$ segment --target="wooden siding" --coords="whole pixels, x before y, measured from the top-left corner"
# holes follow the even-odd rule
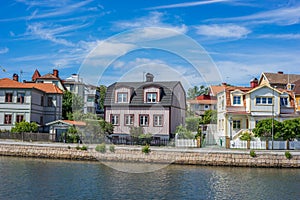
[[[129,134],[130,126],[126,126],[125,123],[125,115],[134,115],[134,117],[133,126],[138,127],[139,125],[139,116],[143,114],[148,115],[149,115],[149,126],[147,127],[143,127],[144,129],[144,133],[148,133],[165,135],[169,135],[169,120],[170,122],[169,114],[169,110],[168,108],[160,107],[148,107],[122,108],[118,108],[118,109],[108,107],[110,108],[106,108],[105,119],[108,122],[110,122],[110,117],[112,114],[116,114],[120,116],[119,119],[119,124],[118,126],[114,126],[114,133],[118,133],[118,134],[122,133]],[[163,126],[161,127],[154,127],[153,124],[153,115],[163,115]]]

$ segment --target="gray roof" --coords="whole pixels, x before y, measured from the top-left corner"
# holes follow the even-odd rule
[[[161,95],[160,102],[155,105],[166,106],[170,106],[175,102],[172,102],[173,92],[174,88],[179,84],[181,85],[182,84],[178,81],[171,81],[167,82],[117,82],[111,85],[107,88],[106,96],[105,97],[104,106],[113,106],[111,105],[118,106],[129,106],[127,105],[134,106],[153,106],[154,104],[144,103],[143,94],[145,86],[146,87],[151,86],[155,86],[160,88],[161,90]],[[115,103],[114,94],[115,89],[121,87],[127,87],[132,89],[133,91],[132,95],[130,98],[130,103],[128,104],[119,104]]]

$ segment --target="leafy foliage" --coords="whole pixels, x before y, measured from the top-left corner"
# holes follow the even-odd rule
[[[130,131],[129,131],[131,136],[137,138],[141,135],[144,134],[144,130],[143,127],[137,127],[132,126],[130,127]]]
[[[250,156],[254,158],[255,157],[257,156],[254,150],[250,150]]]
[[[240,140],[247,141],[252,139],[252,138],[251,134],[247,131],[244,131],[240,137]]]
[[[64,91],[63,95],[62,106],[62,115],[63,119],[68,119],[71,117],[71,113],[77,111],[82,111],[84,103],[82,98],[79,96],[74,94],[69,91]]]
[[[38,126],[35,122],[31,122],[31,123],[25,121],[21,121],[21,122],[15,124],[15,128],[14,126],[11,130],[11,132],[15,133],[30,132],[37,132],[38,128]]]
[[[66,141],[64,142],[71,143],[78,143],[80,140],[79,132],[78,131],[75,127],[72,126],[68,128],[67,132],[62,134],[62,139]]]
[[[201,124],[216,124],[217,122],[217,111],[215,110],[206,110],[204,114],[204,115],[200,121]]]
[[[285,152],[285,156],[287,159],[291,159],[292,158],[292,154],[288,151]]]
[[[281,134],[275,136],[277,137],[281,137],[285,140],[292,140],[300,137],[300,118],[296,118],[298,119],[294,119],[283,121],[282,124],[282,129]]]
[[[186,126],[187,130],[194,132],[196,132],[198,129],[200,121],[200,118],[196,117],[190,117],[186,118]]]
[[[142,149],[142,152],[146,154],[150,153],[151,151],[150,147],[147,143]]]
[[[95,150],[98,152],[103,153],[107,152],[106,151],[106,144],[104,143],[101,144],[96,146]]]
[[[186,128],[181,125],[179,126],[177,126],[175,133],[176,133],[179,139],[194,139],[195,137],[193,133],[192,135],[192,132],[188,130],[186,129],[188,128]]]
[[[194,99],[198,96],[203,94],[207,94],[208,90],[208,88],[202,85],[200,87],[196,86],[192,87],[194,88],[189,88],[187,94],[187,98],[190,99]]]
[[[271,137],[272,135],[272,119],[266,119],[259,121],[256,125],[256,126],[253,130],[255,137]],[[274,119],[273,125],[274,131],[273,129],[274,137],[275,139],[280,137],[281,132],[282,128],[282,124],[278,121]]]
[[[109,148],[110,152],[114,153],[115,151],[115,146],[114,145],[110,145]]]
[[[100,93],[100,97],[99,101],[100,109],[104,109],[104,101],[107,89],[108,88],[104,85],[100,85],[98,89],[99,93]]]

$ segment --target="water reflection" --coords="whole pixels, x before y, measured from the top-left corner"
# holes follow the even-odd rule
[[[294,169],[242,168],[218,167],[189,166],[171,165],[157,171],[146,173],[127,173],[113,169],[107,166],[97,162],[79,162],[48,160],[29,159],[5,157],[0,157],[0,199],[297,199],[300,195],[299,187],[300,179],[300,169]],[[125,165],[133,170],[138,168],[132,165]],[[123,168],[125,163],[119,163]]]

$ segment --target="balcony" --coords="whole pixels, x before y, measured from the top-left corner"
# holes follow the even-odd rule
[[[246,108],[242,106],[227,106],[226,111],[229,113],[242,113],[246,114]]]
[[[295,113],[295,108],[293,107],[281,106],[280,109],[280,114],[291,114]]]

